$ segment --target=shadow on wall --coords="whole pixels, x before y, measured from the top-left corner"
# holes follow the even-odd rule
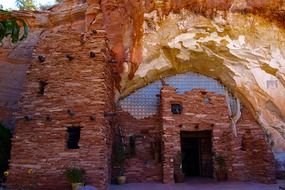
[[[6,172],[8,169],[8,165],[10,157],[11,145],[11,138],[12,136],[10,130],[6,128],[0,123],[0,188],[3,182],[5,182],[6,178],[6,176],[9,174]]]
[[[13,133],[14,130],[16,126],[16,121],[15,117],[10,117],[12,118],[6,118],[1,121],[0,119],[0,123],[1,123],[8,129]]]
[[[277,179],[285,179],[285,153],[275,153],[276,165],[276,173]]]

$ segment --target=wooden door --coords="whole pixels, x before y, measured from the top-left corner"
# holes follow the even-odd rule
[[[212,177],[213,175],[213,170],[212,153],[212,142],[210,137],[206,138],[200,138],[199,144],[200,150],[200,176],[205,177]]]

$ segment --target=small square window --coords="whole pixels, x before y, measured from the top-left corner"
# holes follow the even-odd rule
[[[79,149],[79,145],[78,145],[80,138],[80,134],[81,128],[79,127],[69,127],[67,131],[68,132],[67,147],[69,149]]]
[[[174,114],[181,114],[182,112],[182,105],[180,104],[171,104],[171,112]]]
[[[209,97],[205,97],[204,100],[204,104],[209,104],[211,100],[210,99]]]

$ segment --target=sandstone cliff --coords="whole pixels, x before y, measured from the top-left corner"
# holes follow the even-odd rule
[[[266,132],[268,137],[275,152],[285,152],[285,31],[284,27],[285,9],[285,2],[281,0],[176,0],[92,0],[83,1],[77,0],[66,0],[61,4],[44,13],[35,12],[35,13],[20,12],[15,14],[25,17],[31,28],[30,39],[15,46],[5,45],[1,47],[0,59],[1,63],[20,63],[28,64],[32,59],[31,54],[37,39],[41,38],[41,34],[67,25],[81,32],[83,39],[89,34],[85,33],[99,20],[104,20],[106,30],[109,41],[109,45],[114,57],[111,61],[117,71],[116,80],[116,87],[117,97],[124,97],[137,89],[162,77],[189,71],[194,71],[218,79],[234,93],[253,113]],[[28,52],[28,58],[23,61],[10,60],[11,56],[19,58],[25,57],[23,48]],[[7,89],[2,84],[0,90]],[[25,68],[21,73],[26,73]],[[1,67],[2,72],[5,67]]]

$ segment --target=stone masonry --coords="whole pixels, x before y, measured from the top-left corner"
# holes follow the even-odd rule
[[[36,189],[65,189],[69,187],[62,172],[68,167],[73,166],[85,169],[87,177],[87,183],[102,189],[106,189],[109,183],[111,144],[111,128],[108,113],[114,111],[114,104],[113,83],[111,77],[111,69],[108,63],[108,48],[106,42],[106,35],[102,23],[92,27],[94,31],[81,32],[85,30],[84,25],[74,28],[71,23],[48,30],[43,33],[34,53],[34,59],[27,74],[25,89],[20,105],[20,111],[17,115],[17,126],[13,139],[12,158],[10,162],[10,175],[8,179],[8,187],[17,188],[21,186],[28,187],[35,182]],[[81,132],[79,144],[80,149],[67,149],[67,127],[81,127]],[[46,59],[40,62],[37,56],[42,56]],[[32,173],[27,173],[28,169],[32,169]],[[42,90],[42,80],[45,84]]]
[[[242,117],[237,125],[238,137],[234,137],[230,125],[225,96],[216,94],[212,92],[208,92],[202,89],[194,89],[184,94],[177,94],[175,88],[170,86],[164,86],[161,91],[161,110],[163,130],[162,135],[163,148],[162,152],[163,158],[163,183],[174,183],[174,169],[173,162],[175,155],[181,149],[180,134],[181,131],[197,131],[212,130],[212,147],[213,155],[219,155],[225,158],[227,168],[228,180],[234,180],[245,181],[250,180],[268,183],[274,182],[274,160],[273,154],[266,142],[264,133],[255,121],[245,107],[242,111]],[[172,114],[170,106],[176,102],[182,105],[183,109],[182,113],[177,115]],[[214,161],[214,176],[217,165]],[[205,97],[210,101],[205,103]],[[259,163],[258,165],[253,163]]]
[[[191,9],[194,14],[201,14],[198,18],[205,16],[210,20],[216,10],[226,10],[234,5],[220,1],[178,1],[96,0],[63,0],[63,2],[44,12],[16,12],[15,16],[23,15],[23,19],[29,24],[31,31],[28,39],[15,46],[4,44],[0,52],[0,67],[12,87],[10,91],[1,92],[2,88],[7,88],[4,79],[0,87],[0,122],[17,121],[13,136],[9,174],[7,183],[8,187],[14,189],[27,188],[56,190],[71,188],[63,173],[68,166],[85,168],[87,184],[93,185],[102,190],[106,190],[109,183],[118,175],[118,168],[111,163],[112,145],[116,138],[115,129],[120,128],[128,153],[125,165],[126,182],[155,182],[174,183],[174,157],[181,148],[180,135],[181,131],[212,131],[213,170],[213,178],[218,167],[214,160],[214,155],[222,155],[225,159],[228,179],[238,181],[256,181],[266,183],[274,183],[274,156],[265,139],[265,133],[252,114],[258,107],[243,107],[241,117],[237,124],[237,137],[233,136],[225,96],[201,89],[196,89],[179,95],[174,87],[165,86],[161,89],[159,110],[157,114],[143,119],[136,119],[129,113],[115,107],[116,99],[125,96],[159,77],[180,73],[176,69],[180,67],[178,60],[165,44],[169,44],[168,37],[174,39],[176,35],[168,24],[163,24],[166,17],[177,18],[172,14],[185,14],[180,10]],[[231,79],[230,69],[214,58],[205,54],[197,55],[199,62],[195,62],[195,56],[191,55],[190,65],[184,72],[191,68],[195,71],[216,70],[218,76],[205,72],[201,73],[217,78],[228,79],[223,82],[233,90],[236,81]],[[67,149],[68,130],[71,127],[81,128],[79,149]],[[159,63],[166,63],[156,51],[168,54],[163,56],[171,58],[170,70],[164,72],[165,67],[158,67],[157,62],[149,62],[159,56]],[[183,109],[181,114],[175,115],[171,113],[171,104],[180,103]],[[17,86],[9,74],[8,64],[17,70]],[[267,8],[274,10],[271,4],[262,4],[260,11],[266,13],[263,17],[267,17]],[[253,103],[250,98],[260,94],[258,90],[246,95],[245,102]],[[12,93],[16,93],[12,102],[17,107],[10,109],[3,95],[10,101]],[[154,12],[158,14],[153,27],[147,14]],[[248,11],[254,13],[256,3],[251,4],[252,9],[240,9],[242,15]],[[154,29],[150,35],[143,30],[145,24]],[[282,142],[278,139],[276,146],[283,147]],[[236,86],[237,92],[244,88]],[[160,24],[161,29],[157,28],[155,24]],[[25,80],[24,91],[21,87]],[[266,104],[271,109],[273,104]],[[173,24],[179,22],[172,19]],[[151,42],[146,41],[150,36]],[[233,25],[225,25],[229,28]]]
[[[212,142],[213,160],[214,160],[214,155],[220,155],[224,157],[226,162],[228,180],[239,181],[254,181],[266,183],[271,183],[275,181],[274,174],[274,162],[273,155],[265,139],[264,133],[251,114],[244,106],[241,110],[242,114],[237,124],[237,129],[238,137],[234,136],[231,128],[225,96],[216,94],[202,89],[195,89],[184,94],[177,94],[175,88],[170,86],[164,86],[161,91],[161,101],[160,110],[156,115],[141,119],[136,119],[130,113],[123,111],[119,106],[117,109],[116,126],[121,128],[123,137],[128,153],[131,152],[130,138],[135,137],[135,155],[128,154],[125,166],[125,174],[129,183],[138,182],[148,182],[155,181],[167,183],[173,183],[174,168],[173,163],[176,152],[181,150],[180,131],[212,131]],[[178,103],[182,105],[183,110],[181,115],[174,115],[171,111],[171,104]],[[160,156],[158,160],[155,159],[153,145],[155,141],[161,143],[159,151]],[[114,180],[118,173],[118,168],[113,166],[112,176]],[[215,176],[216,163],[213,161],[214,168],[213,177]],[[209,102],[205,104],[205,98],[208,98]],[[258,165],[254,164],[256,162],[260,163]]]
[[[127,158],[125,165],[125,174],[127,178],[127,182],[151,182],[155,181],[157,182],[161,182],[162,178],[161,148],[161,120],[159,115],[157,114],[153,116],[142,119],[137,119],[133,117],[127,112],[122,111],[120,108],[117,111],[117,119],[118,125],[122,130],[124,140],[128,151],[131,151],[130,142],[131,137],[134,139],[135,153]],[[118,171],[114,166],[112,175],[116,178]],[[154,156],[158,154],[158,157]]]

